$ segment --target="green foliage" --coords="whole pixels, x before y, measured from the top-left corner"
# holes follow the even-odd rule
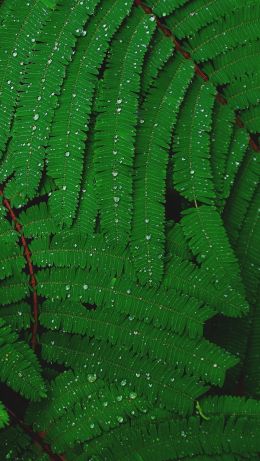
[[[254,461],[259,458],[260,397],[259,217],[259,97],[259,1],[253,0],[181,0],[2,0],[0,7],[0,317],[0,451],[2,460],[21,461]]]
[[[0,345],[0,360],[1,364],[0,373],[0,380],[6,383],[16,391],[20,393],[27,398],[31,400],[38,400],[46,396],[45,387],[43,380],[40,374],[40,367],[37,359],[32,351],[26,343],[22,341],[18,341],[18,337],[16,333],[12,332],[10,326],[0,319],[1,334]]]

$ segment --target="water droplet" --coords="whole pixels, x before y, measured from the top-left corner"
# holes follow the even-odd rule
[[[66,152],[65,155],[67,157],[71,156],[70,155],[70,152]]]
[[[119,423],[122,423],[123,421],[123,417],[122,416],[118,416],[117,419]]]
[[[86,284],[84,284],[83,287],[84,290],[88,289],[88,285]]]
[[[70,289],[70,285],[66,285],[66,290],[68,291]]]
[[[150,240],[151,239],[151,235],[149,234],[150,235],[146,235],[146,240]]]
[[[33,121],[34,119],[35,121],[39,119],[39,114],[35,114],[33,117]]]
[[[119,197],[114,197],[114,202],[118,203],[120,199]]]
[[[89,374],[87,378],[90,383],[91,381],[91,383],[96,381],[97,378],[96,374]]]
[[[137,393],[133,392],[131,392],[129,396],[131,399],[135,399],[137,397]]]
[[[118,172],[114,171],[112,171],[112,176],[115,177],[118,175]]]
[[[13,52],[13,57],[16,57],[17,56],[17,52],[15,52],[17,51]]]

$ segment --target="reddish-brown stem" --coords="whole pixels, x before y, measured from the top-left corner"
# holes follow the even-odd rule
[[[135,0],[135,4],[143,9],[146,14],[152,14],[156,20],[157,26],[163,33],[166,37],[170,37],[174,44],[177,51],[186,59],[192,60],[191,54],[183,49],[181,43],[165,25],[161,22],[160,18],[156,16],[151,8],[144,4],[142,0]],[[201,69],[199,65],[194,62],[194,70],[197,75],[205,81],[209,81],[208,75]],[[260,150],[259,144],[255,141],[249,132],[249,143],[253,150],[259,152]],[[220,93],[218,92],[216,96],[216,100],[222,105],[228,104],[228,100]],[[236,123],[240,128],[244,128],[244,124],[241,118],[238,115],[236,118]]]
[[[22,428],[24,432],[28,434],[33,441],[48,455],[51,461],[66,461],[63,455],[54,454],[49,444],[44,441],[44,438],[46,434],[43,432],[34,432],[30,426],[29,426],[16,415],[13,411],[8,408],[7,409],[7,410],[11,418],[12,419]]]
[[[33,290],[33,296],[32,294],[33,302],[33,318],[34,320],[32,326],[32,339],[31,341],[33,350],[35,350],[37,345],[37,340],[38,318],[38,300],[36,288],[37,283],[35,275],[31,258],[31,255],[28,244],[23,234],[23,227],[19,222],[12,208],[8,199],[4,198],[2,201],[4,206],[7,210],[14,224],[15,229],[20,235],[20,241],[22,245],[25,259],[26,259],[28,269],[30,277],[30,284]],[[2,189],[0,189],[0,196],[4,197],[4,193]]]

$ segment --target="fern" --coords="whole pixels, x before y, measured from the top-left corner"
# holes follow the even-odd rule
[[[0,7],[0,221],[0,443],[2,459],[14,461],[212,461],[254,461],[259,458],[259,347],[260,325],[259,294],[259,141],[259,3],[255,0],[148,0],[2,0]]]

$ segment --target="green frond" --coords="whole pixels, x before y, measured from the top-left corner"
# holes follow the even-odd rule
[[[252,2],[248,2],[244,7],[242,3],[238,5],[240,8],[229,12],[225,19],[221,18],[215,22],[213,28],[211,25],[207,26],[198,33],[189,39],[189,48],[192,54],[193,59],[197,62],[202,62],[211,59],[224,52],[226,53],[239,45],[241,45],[246,41],[247,43],[253,42],[260,38],[259,26],[260,16],[259,3],[254,1]]]
[[[81,371],[75,372],[68,371],[57,377],[52,386],[48,397],[49,401],[39,406],[38,411],[41,415],[41,421],[37,428],[48,433],[48,437],[54,450],[60,452],[77,443],[87,441],[102,435],[103,433],[113,429],[147,411],[151,405],[129,388],[118,385],[108,385],[103,381],[90,374]]]
[[[26,451],[28,456],[30,450],[30,445],[31,441],[28,435],[24,433],[20,427],[16,425],[9,425],[8,427],[0,431],[0,439],[1,455],[4,460],[14,460],[18,458],[19,460],[24,461],[29,461],[27,456],[27,460],[25,460],[23,456]]]
[[[26,262],[23,254],[23,250],[16,244],[11,244],[5,243],[7,244],[2,244],[1,248],[0,261],[0,280],[1,280],[14,274],[21,272],[24,267]]]
[[[31,308],[29,304],[24,302],[19,302],[15,304],[10,304],[4,307],[0,307],[0,316],[7,324],[11,325],[13,329],[17,330],[26,329],[30,329],[31,315]]]
[[[260,107],[258,106],[254,106],[252,107],[251,107],[247,110],[242,111],[240,114],[241,118],[247,129],[250,133],[257,133],[259,132],[260,120]]]
[[[128,25],[118,32],[111,44],[111,49],[103,79],[102,88],[97,104],[98,117],[95,127],[94,147],[95,151],[94,161],[96,188],[101,217],[101,227],[109,244],[119,245],[123,242],[128,243],[131,226],[131,216],[133,207],[132,200],[132,184],[135,134],[137,122],[137,114],[140,85],[140,76],[145,52],[155,29],[155,22],[150,20],[149,16],[144,14],[142,10],[137,8],[128,20]]]
[[[5,323],[4,320],[0,319],[0,371],[0,380],[22,395],[26,398],[34,401],[40,399],[46,395],[44,382],[41,376],[41,371],[38,360],[28,344],[22,341],[18,341],[18,335],[11,330],[10,326]]]
[[[80,34],[82,27],[93,10],[95,0],[86,3],[79,0],[64,1],[54,11],[38,38],[37,48],[32,53],[30,63],[26,68],[25,88],[21,93],[12,133],[12,140],[9,146],[9,156],[16,176],[6,187],[7,195],[11,196],[13,204],[18,205],[29,199],[34,197],[41,178],[45,154],[45,150],[50,134],[50,127],[53,120],[54,110],[57,105],[57,96],[60,92],[61,87],[65,74],[65,67],[71,59],[76,40],[76,36]],[[12,197],[12,193],[16,188],[16,183],[20,192],[18,197]],[[48,85],[44,82],[50,81]]]
[[[47,152],[48,158],[48,165],[47,172],[55,181],[57,189],[50,197],[50,206],[52,214],[58,217],[61,223],[70,226],[77,210],[82,173],[82,162],[90,114],[92,109],[92,102],[99,69],[104,59],[105,54],[109,46],[109,42],[125,17],[128,13],[134,0],[127,0],[123,2],[113,0],[104,3],[98,8],[97,13],[90,22],[83,36],[80,41],[74,58],[69,66],[59,102],[59,107],[55,114],[52,131],[52,135]]]
[[[153,361],[147,357],[144,361],[140,355],[128,351],[125,347],[115,347],[109,344],[94,340],[89,341],[88,338],[81,338],[77,336],[65,335],[60,335],[56,333],[45,333],[41,338],[42,351],[44,359],[51,363],[59,363],[77,370],[85,369],[93,378],[97,377],[116,384],[133,389],[137,394],[145,397],[151,403],[159,403],[163,408],[167,408],[174,411],[187,414],[192,412],[194,400],[206,392],[208,388],[199,383],[192,377],[183,375],[176,369],[174,370],[166,366],[163,361]]]
[[[48,203],[43,202],[38,205],[34,205],[28,208],[19,215],[19,221],[23,227],[23,231],[24,235],[28,238],[41,236],[45,236],[49,234],[55,234],[57,229],[57,224],[56,217],[53,217],[50,213]]]
[[[166,257],[169,265],[174,260],[175,256],[177,256],[182,259],[188,260],[192,260],[193,256],[183,232],[183,229],[180,223],[175,223],[166,230]],[[167,269],[166,272],[167,275]]]
[[[251,398],[242,397],[224,396],[210,396],[208,397],[204,397],[200,400],[200,404],[205,414],[210,417],[219,415],[237,417],[252,417],[256,418],[260,417],[260,402]]]
[[[149,0],[145,3],[152,7],[152,9],[154,14],[160,17],[162,16],[166,16],[174,12],[180,7],[188,1],[189,0]]]
[[[260,219],[259,212],[260,190],[259,185],[258,185],[250,205],[237,242],[237,253],[240,264],[242,277],[248,294],[247,295],[249,300],[254,304],[257,300],[257,292],[260,279],[259,278],[259,265],[258,267],[260,252]]]
[[[0,283],[0,305],[8,305],[23,300],[27,296],[29,292],[28,277],[25,273],[16,274],[12,276],[7,278]]]
[[[35,264],[40,267],[56,266],[57,267],[72,267],[97,271],[113,277],[118,277],[126,271],[130,279],[130,283],[135,280],[135,275],[128,249],[123,252],[119,249],[115,249],[108,246],[103,235],[97,234],[87,237],[85,233],[68,233],[67,236],[64,232],[57,234],[51,238],[48,236],[33,240],[30,246],[32,253],[32,259]]]
[[[216,192],[218,206],[222,203],[221,201],[223,194],[223,190],[226,178],[224,179],[226,171],[227,158],[231,149],[230,144],[231,146],[232,137],[234,129],[235,115],[234,111],[227,105],[222,105],[217,101],[215,101],[213,116],[212,129],[210,143],[210,157],[213,179]],[[239,131],[244,134],[245,133],[241,130]]]
[[[214,85],[222,85],[234,81],[237,77],[247,74],[253,74],[256,68],[258,68],[260,59],[259,44],[258,41],[244,44],[233,49],[226,53],[221,54],[214,58],[212,63],[205,63],[204,70],[207,74]]]
[[[62,311],[55,322],[55,312],[50,314],[47,324],[49,327],[65,329],[69,332],[75,332],[87,335],[87,336],[96,335],[98,339],[103,339],[108,341],[112,344],[116,343],[124,345],[144,355],[147,355],[153,359],[162,360],[166,361],[170,364],[177,363],[180,368],[196,376],[203,377],[207,381],[209,380],[216,384],[223,382],[225,370],[237,363],[236,359],[211,343],[201,338],[192,339],[185,336],[178,336],[158,328],[150,326],[131,317],[117,320],[117,324],[113,323],[113,314],[107,311],[107,318],[105,321],[105,311],[95,311],[93,315],[91,312],[86,312],[85,317],[89,320],[84,323],[84,316],[82,306],[78,315],[74,317],[64,311],[64,317]],[[39,289],[41,294],[48,293],[42,279],[39,282]],[[73,283],[72,285],[68,285],[70,292],[69,294],[72,301],[75,294]],[[84,295],[82,302],[88,302],[93,303],[93,297],[89,302]],[[193,361],[189,361],[189,354],[193,355]],[[58,281],[53,278],[53,284],[58,285]],[[45,314],[41,319],[44,323]],[[210,357],[214,354],[214,360]],[[119,317],[114,313],[115,318]]]
[[[172,289],[173,292],[182,293],[187,300],[187,303],[193,303],[202,305],[205,304],[204,310],[196,311],[198,316],[198,311],[209,315],[208,319],[217,312],[222,313],[227,316],[236,317],[240,316],[248,310],[248,304],[244,297],[231,286],[220,282],[213,273],[208,270],[207,266],[198,267],[191,262],[174,254],[174,257],[166,264],[166,274],[163,280],[163,286]]]
[[[109,461],[125,460],[160,461],[183,459],[198,456],[198,460],[204,459],[199,456],[207,455],[215,461],[215,457],[222,453],[234,455],[238,452],[241,456],[251,454],[256,454],[259,450],[260,445],[259,438],[256,437],[251,425],[259,422],[259,419],[247,417],[242,417],[236,418],[231,416],[227,418],[216,416],[207,421],[194,416],[186,420],[180,419],[173,419],[157,424],[149,424],[139,427],[138,424],[134,424],[130,427],[112,432],[102,437],[102,440],[95,440],[86,447],[88,456],[94,457],[95,461],[100,461],[105,459]]]
[[[211,24],[211,32],[214,27],[214,22],[233,11],[241,7],[241,3],[236,0],[196,0],[196,2],[186,2],[184,6],[175,11],[173,15],[166,19],[167,26],[174,30],[175,35],[180,39],[183,39],[196,33],[201,29]],[[256,4],[256,0],[252,0],[248,3]]]
[[[240,230],[244,221],[248,208],[256,190],[258,182],[258,175],[260,158],[257,152],[255,152],[249,147],[247,151],[237,175],[229,197],[226,203],[223,214],[223,219],[232,245],[235,245],[240,233]]]
[[[230,142],[229,150],[226,161],[226,166],[223,177],[223,191],[221,196],[223,204],[228,199],[238,172],[241,165],[248,149],[248,134],[246,130],[242,130],[238,126],[234,130],[231,143]]]
[[[0,429],[1,429],[7,425],[9,421],[9,417],[7,412],[4,406],[0,400]]]
[[[73,230],[76,232],[82,232],[90,236],[94,234],[98,213],[98,203],[96,193],[96,185],[94,173],[94,164],[93,160],[94,156],[94,149],[93,145],[94,137],[94,119],[90,120],[88,143],[85,152],[85,159],[83,167],[81,186],[79,194],[79,201],[73,225]]]
[[[43,3],[38,0],[33,0],[29,2],[25,0],[14,1],[5,2],[6,6],[3,12],[5,19],[1,26],[0,35],[1,48],[0,55],[0,148],[0,156],[2,156],[11,131],[11,124],[21,88],[21,75],[23,84],[26,80],[26,75],[25,71],[26,65],[35,49],[37,40],[40,32],[48,19],[50,12]],[[3,169],[0,175],[1,182],[5,177],[5,170]],[[8,172],[10,166],[6,165]],[[0,11],[2,12],[2,5]]]
[[[174,52],[174,44],[170,40],[166,40],[165,36],[161,32],[156,30],[147,51],[144,62],[142,75],[141,76],[141,85],[142,93],[148,93],[151,87],[155,82],[159,72],[163,67],[170,57]]]
[[[1,244],[3,245],[7,245],[12,246],[14,247],[19,238],[19,235],[15,230],[12,225],[11,226],[7,219],[8,218],[7,211],[3,206],[4,205],[0,204],[0,234]]]
[[[209,158],[210,156],[210,134],[212,122],[212,111],[216,90],[210,83],[202,83],[196,77],[187,93],[180,111],[173,139],[173,148],[174,152],[173,161],[173,182],[176,189],[181,195],[190,201],[194,202],[198,201],[208,204],[213,204],[215,199],[215,194]]]
[[[166,173],[168,161],[168,150],[171,139],[171,131],[176,122],[178,110],[194,71],[192,63],[185,62],[177,56],[165,66],[148,96],[140,112],[140,120],[137,128],[136,151],[134,183],[133,216],[131,242],[131,248],[138,277],[142,284],[158,284],[161,280],[163,272],[164,234],[164,201]]]
[[[231,107],[232,107],[236,110],[242,110],[250,107],[258,104],[259,94],[260,78],[259,73],[254,72],[250,75],[246,75],[230,83],[225,90],[225,94]]]
[[[101,284],[100,279],[100,275],[95,273],[90,273],[88,277],[83,273],[78,271],[72,278],[68,271],[55,271],[56,285],[56,291],[58,298],[65,299],[69,294],[69,299],[105,307],[110,310],[112,305],[116,315],[120,314],[125,316],[129,316],[129,320],[137,319],[146,323],[151,324],[164,330],[175,332],[181,334],[185,331],[191,338],[202,337],[203,323],[214,315],[214,310],[207,306],[203,307],[200,299],[197,299],[177,293],[174,289],[168,289],[164,294],[154,289],[147,289],[137,285],[126,277],[122,276],[112,286],[111,279],[103,277]],[[38,272],[39,288],[39,293],[49,296],[52,288],[44,283],[49,272]],[[72,308],[71,329],[73,326],[72,319],[74,310]],[[99,317],[99,313],[95,313],[94,318]],[[79,328],[84,328],[83,324],[79,323]]]
[[[241,282],[240,271],[237,259],[230,245],[221,217],[215,208],[205,205],[188,209],[183,211],[182,226],[190,247],[197,260],[201,265],[218,279],[218,283],[224,283],[224,285],[237,285],[241,288]]]
[[[19,0],[3,0],[1,4],[0,11],[0,21],[1,25],[6,21],[7,21],[10,15],[12,15],[13,11],[13,10],[16,6]]]

